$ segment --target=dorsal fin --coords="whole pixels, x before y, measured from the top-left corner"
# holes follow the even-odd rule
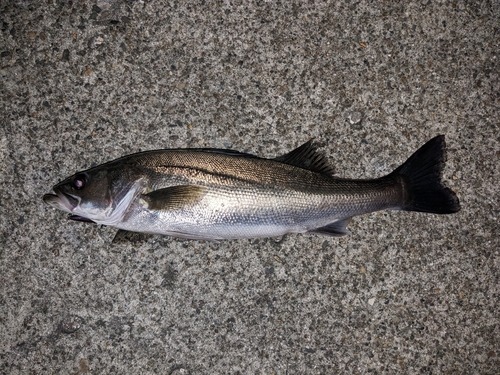
[[[194,148],[192,149],[187,149],[190,151],[194,151],[205,152],[214,153],[232,156],[237,156],[251,158],[258,158],[258,156],[251,154],[234,150],[228,149],[208,148]]]
[[[318,152],[315,145],[313,143],[313,138],[307,142],[283,156],[276,157],[274,160],[291,165],[333,177],[334,170],[328,163],[324,155]]]

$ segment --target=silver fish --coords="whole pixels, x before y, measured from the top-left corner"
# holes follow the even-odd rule
[[[310,141],[289,153],[274,159],[267,159],[231,150],[207,149],[177,149],[148,151],[126,156],[78,173],[55,185],[53,194],[45,194],[42,199],[48,204],[70,214],[69,219],[99,223],[128,231],[167,235],[191,239],[227,239],[271,237],[292,233],[316,233],[333,236],[347,235],[346,228],[353,216],[385,209],[445,214],[454,213],[460,210],[459,200],[454,192],[442,184],[441,177],[445,162],[445,140],[442,134],[429,141],[393,172],[381,178],[362,180],[337,178],[324,158]]]

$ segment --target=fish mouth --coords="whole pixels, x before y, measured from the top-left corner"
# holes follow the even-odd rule
[[[56,187],[53,188],[55,194],[45,194],[42,199],[46,203],[53,207],[69,213],[71,214],[78,205],[80,200],[76,197],[66,193],[64,193]]]

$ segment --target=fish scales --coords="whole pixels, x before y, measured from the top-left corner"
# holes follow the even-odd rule
[[[174,151],[172,152],[152,153],[143,158],[139,158],[136,163],[145,167],[150,166],[152,172],[151,181],[160,181],[155,174],[177,176],[175,183],[201,185],[209,187],[209,193],[199,205],[181,213],[185,217],[197,218],[196,225],[212,223],[222,224],[226,221],[231,224],[244,223],[251,225],[258,223],[266,224],[283,223],[287,225],[297,225],[302,223],[301,231],[307,231],[311,226],[318,225],[316,218],[318,213],[327,217],[325,224],[346,216],[351,216],[371,210],[395,207],[401,203],[401,189],[396,179],[359,181],[336,179],[293,166],[285,165],[272,160],[258,159],[236,158],[221,154],[186,151]],[[157,183],[151,188],[160,189],[171,186],[173,180],[169,178]],[[311,207],[317,208],[313,213]]]

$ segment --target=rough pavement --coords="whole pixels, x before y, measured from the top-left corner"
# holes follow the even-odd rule
[[[354,373],[497,374],[500,367],[499,280],[500,83],[499,76],[500,4],[494,1],[409,2],[333,1],[285,2],[184,2],[50,1],[2,1],[0,48],[0,374],[311,374]],[[63,213],[44,205],[41,198],[54,184],[74,172],[140,150],[180,147],[230,148],[269,157],[283,154],[314,136],[340,177],[376,177],[393,170],[424,142],[437,134],[446,134],[449,156],[444,178],[461,198],[462,212],[446,216],[399,212],[376,213],[356,218],[350,227],[351,235],[340,239],[309,235],[290,235],[280,239],[207,242],[154,237],[141,241],[124,240],[113,243],[114,229],[68,221]]]

